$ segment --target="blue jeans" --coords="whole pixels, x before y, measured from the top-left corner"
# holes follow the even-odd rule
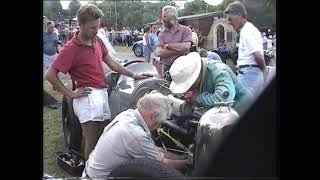
[[[52,55],[48,55],[43,53],[43,69],[46,70],[47,70],[54,60],[56,58],[57,54]]]
[[[259,95],[263,89],[264,85],[264,77],[263,73],[261,69],[257,67],[244,67],[246,68],[241,68],[238,70],[238,74],[237,77],[241,84],[245,87],[252,97],[255,97]]]
[[[150,50],[149,46],[144,45],[143,47],[143,51],[144,57],[148,56],[149,58],[151,54],[151,48]]]

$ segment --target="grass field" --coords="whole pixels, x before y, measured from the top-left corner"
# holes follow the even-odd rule
[[[70,175],[57,166],[56,156],[61,152],[66,152],[63,136],[61,114],[61,106],[57,109],[52,109],[47,107],[43,107],[43,172],[50,175],[61,178],[66,177],[72,177]],[[43,85],[43,89],[52,96],[60,102],[62,99],[62,95],[58,92],[53,90],[51,85],[46,81]],[[68,83],[67,87],[70,86],[70,81],[64,79],[64,83]]]

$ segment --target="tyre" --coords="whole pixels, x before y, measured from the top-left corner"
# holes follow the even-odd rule
[[[72,100],[67,98],[63,95],[62,108],[62,123],[63,127],[64,139],[66,145],[69,150],[73,150],[77,152],[81,152],[81,145],[82,135],[81,126],[79,121],[73,110]]]
[[[144,56],[143,55],[143,48],[141,46],[137,45],[134,47],[134,52],[135,56],[140,57]]]
[[[161,177],[168,178],[184,178],[186,177],[177,170],[169,167],[160,162],[161,161],[145,158],[141,159],[135,159],[128,162],[116,168],[110,173],[109,177],[144,177],[157,178]]]

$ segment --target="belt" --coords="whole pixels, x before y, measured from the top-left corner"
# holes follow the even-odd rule
[[[238,67],[239,69],[249,67],[256,67],[260,68],[260,66],[253,64],[249,65],[242,65]]]

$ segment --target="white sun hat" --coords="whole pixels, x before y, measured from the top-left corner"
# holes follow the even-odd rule
[[[174,93],[183,93],[187,91],[194,83],[197,79],[200,73],[202,64],[201,63],[201,59],[200,55],[196,52],[191,52],[185,56],[181,56],[176,59],[172,65],[169,71],[172,81],[170,84],[170,90]]]

